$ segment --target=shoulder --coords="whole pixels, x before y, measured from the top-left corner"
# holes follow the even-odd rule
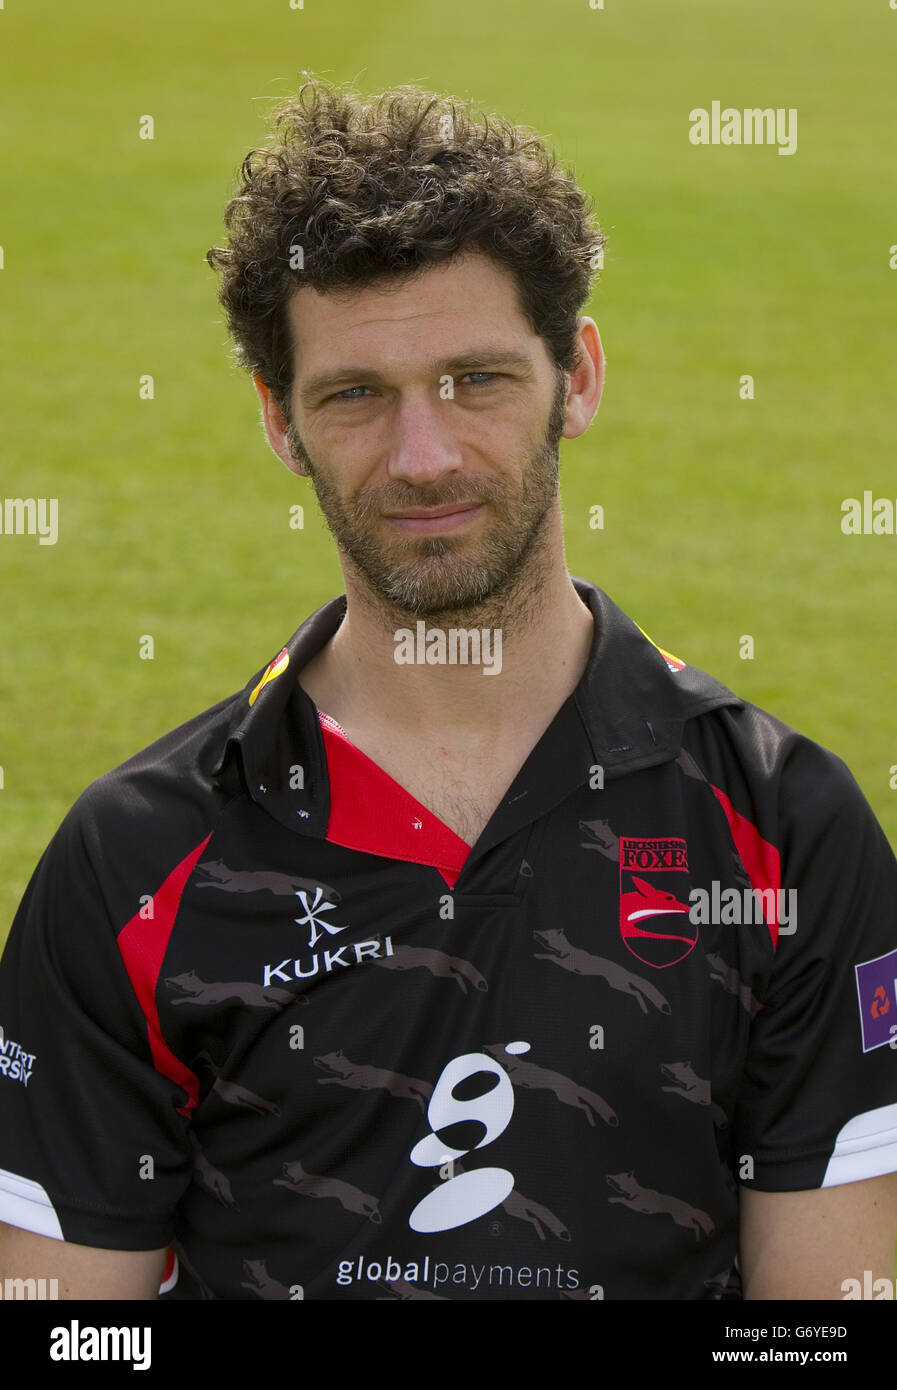
[[[68,902],[70,923],[76,934],[89,927],[88,919],[104,920],[117,932],[147,898],[155,894],[175,869],[197,852],[214,830],[222,813],[243,789],[234,764],[222,772],[223,757],[232,725],[243,705],[242,692],[221,701],[184,722],[90,783],[70,807],[40,858],[19,911],[49,916],[63,914]]]
[[[683,731],[683,772],[702,775],[726,793],[742,815],[758,811],[786,826],[798,817],[821,828],[832,823],[878,825],[870,806],[849,766],[838,754],[785,723],[766,710],[745,700],[735,705],[722,705],[688,721]]]
[[[66,820],[75,820],[85,833],[102,833],[114,836],[159,826],[173,817],[185,823],[194,818],[199,825],[223,800],[219,772],[242,692],[220,701],[171,730],[89,784],[74,803]]]
[[[674,655],[592,583],[574,578],[575,587],[594,615],[598,637],[576,697],[595,749],[622,771],[633,771],[675,758],[683,775],[706,783],[752,823],[761,822],[772,829],[796,815],[822,821],[826,816],[868,822],[873,813],[844,759],[743,697],[678,653]]]

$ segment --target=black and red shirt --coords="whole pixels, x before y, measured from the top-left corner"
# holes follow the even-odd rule
[[[739,1186],[786,1192],[852,1182],[897,1169],[897,861],[845,763],[654,644],[599,588],[573,580],[596,622],[590,662],[472,848],[378,767],[302,689],[295,677],[336,631],[347,609],[344,595],[320,607],[244,690],[184,724],[88,787],[63,821],[29,881],[0,966],[0,1221],[83,1245],[132,1250],[172,1247],[164,1299],[707,1299],[738,1297]]]

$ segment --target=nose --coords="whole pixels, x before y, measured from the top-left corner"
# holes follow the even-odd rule
[[[459,471],[463,468],[462,450],[453,433],[451,400],[444,400],[433,389],[404,398],[395,409],[392,418],[388,472],[391,479],[398,479],[417,486],[437,482],[447,474]]]

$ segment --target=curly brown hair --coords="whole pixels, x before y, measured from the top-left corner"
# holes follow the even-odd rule
[[[278,105],[272,119],[281,141],[249,151],[241,166],[242,186],[226,206],[227,248],[210,248],[205,259],[221,276],[219,292],[239,365],[260,376],[289,422],[294,355],[286,307],[291,290],[307,285],[319,291],[343,291],[391,278],[407,277],[473,248],[483,251],[514,273],[523,315],[545,343],[559,373],[572,369],[576,358],[577,319],[606,242],[589,199],[532,130],[495,116],[474,119],[468,103],[403,83],[370,100],[307,74],[297,96]]]

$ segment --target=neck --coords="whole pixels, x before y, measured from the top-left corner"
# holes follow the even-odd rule
[[[464,746],[479,738],[493,743],[503,732],[511,742],[524,729],[544,728],[579,682],[590,655],[594,633],[592,614],[575,590],[566,568],[559,507],[548,518],[523,567],[503,592],[491,595],[478,607],[423,615],[399,609],[376,596],[343,555],[347,602],[346,616],[331,640],[300,674],[300,683],[322,709],[348,728],[386,722],[392,737],[432,741],[436,729],[440,743]],[[452,660],[452,630],[480,634],[480,661],[474,665],[475,643],[467,641],[468,665]],[[406,660],[396,661],[397,649]]]

